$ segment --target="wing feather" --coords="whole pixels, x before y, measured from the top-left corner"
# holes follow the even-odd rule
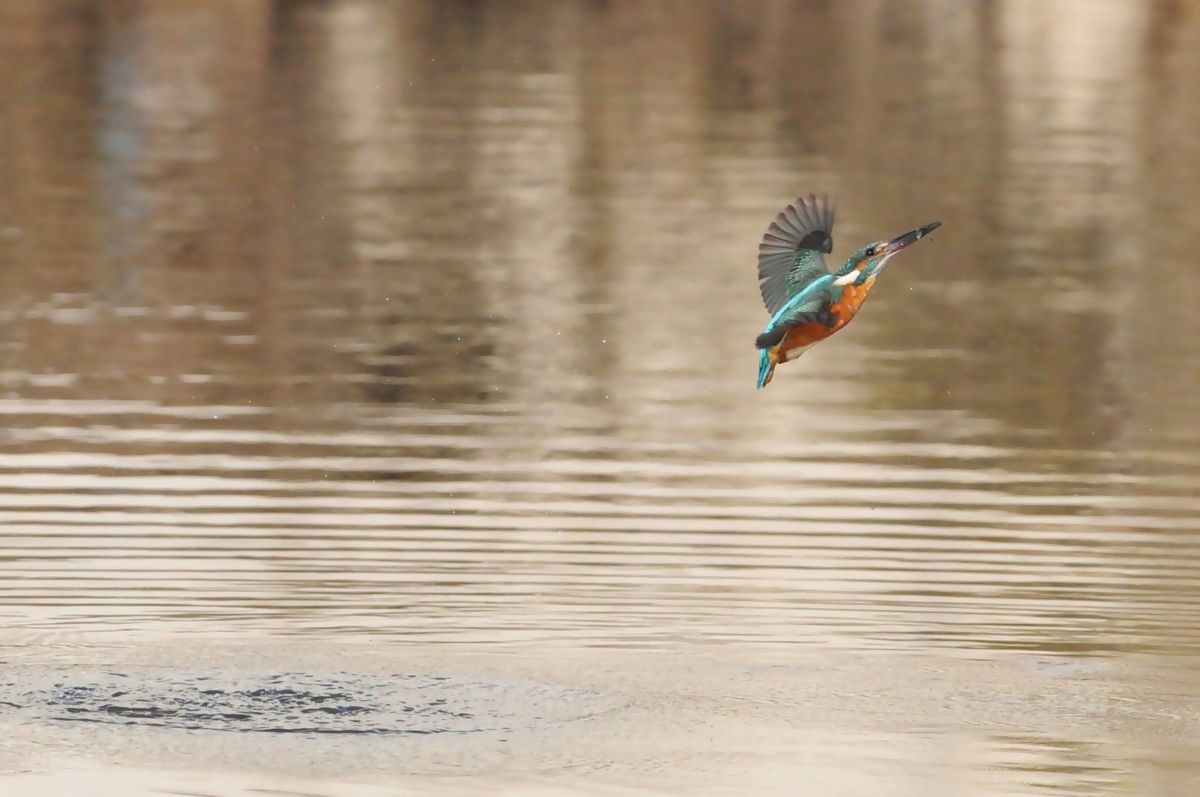
[[[761,334],[756,340],[756,345],[761,348],[777,344],[782,338],[788,327],[806,320],[811,320],[811,316],[827,313],[832,304],[835,278],[829,273],[810,282],[807,286],[785,301],[773,315]]]
[[[769,226],[759,246],[758,267],[761,294],[768,311],[774,315],[794,296],[815,280],[829,273],[823,254],[832,251],[833,206],[827,197],[819,198],[811,194],[797,200],[783,209]]]

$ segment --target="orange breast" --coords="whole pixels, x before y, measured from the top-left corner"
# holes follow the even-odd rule
[[[828,337],[848,324],[858,312],[875,282],[875,277],[870,277],[860,286],[849,285],[845,287],[839,300],[830,306],[831,312],[837,313],[837,320],[834,326],[830,327],[817,323],[803,323],[790,328],[776,350],[779,363],[786,362],[799,356],[802,349]]]
[[[831,311],[837,314],[838,320],[831,333],[845,326],[857,314],[877,279],[873,276],[867,278],[861,286],[849,285],[844,288],[841,298],[831,306]]]

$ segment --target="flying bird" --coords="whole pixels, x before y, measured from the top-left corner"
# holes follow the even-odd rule
[[[932,232],[942,223],[935,221],[891,239],[860,246],[835,272],[828,271],[824,255],[833,252],[834,207],[828,198],[812,195],[798,199],[779,213],[764,235],[759,247],[758,272],[762,297],[771,318],[756,340],[759,356],[758,388],[763,388],[772,380],[776,365],[796,359],[810,346],[830,336],[848,324],[858,312],[883,268],[896,253]]]

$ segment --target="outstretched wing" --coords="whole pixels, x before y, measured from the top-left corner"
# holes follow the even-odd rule
[[[832,252],[832,229],[834,221],[834,209],[828,198],[809,195],[798,199],[781,211],[765,233],[759,247],[758,272],[763,300],[769,312],[774,315],[793,297],[820,277],[829,274],[823,254]]]

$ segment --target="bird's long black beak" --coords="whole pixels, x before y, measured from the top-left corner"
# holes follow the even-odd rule
[[[886,254],[890,254],[898,251],[908,246],[929,234],[941,225],[941,221],[935,221],[905,233],[891,240],[886,250]]]

